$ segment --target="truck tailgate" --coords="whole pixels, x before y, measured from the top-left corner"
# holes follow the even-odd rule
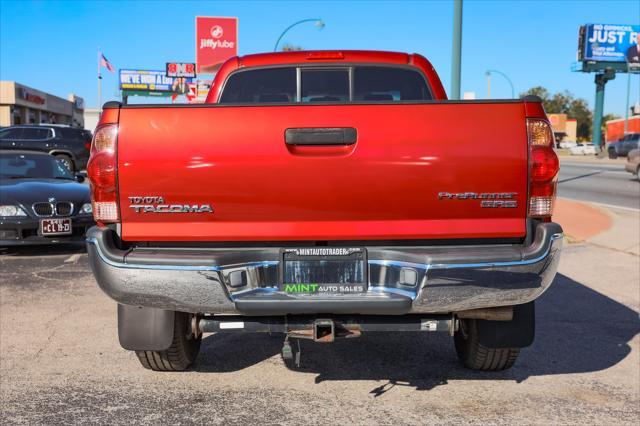
[[[298,240],[377,240],[522,237],[525,233],[528,161],[524,102],[463,103],[438,103],[359,105],[221,106],[217,105],[144,107],[125,106],[120,110],[118,137],[118,185],[123,239],[130,241],[275,241]],[[285,144],[285,131],[294,128],[354,128],[357,132],[357,142],[351,145],[299,146]],[[162,213],[153,211],[158,204],[175,205],[211,205],[213,212]],[[482,198],[506,193],[513,193],[509,208],[482,206]],[[141,204],[155,206],[146,210],[130,206]],[[141,199],[145,197],[162,197],[161,202]],[[466,197],[455,194],[475,193]]]

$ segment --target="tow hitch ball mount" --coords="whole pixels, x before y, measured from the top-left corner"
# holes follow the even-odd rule
[[[398,324],[373,323],[353,324],[345,324],[329,319],[317,319],[313,321],[310,328],[294,329],[290,329],[287,333],[283,344],[282,353],[283,359],[294,361],[296,367],[300,367],[301,361],[301,354],[300,339],[312,340],[321,343],[327,343],[334,342],[336,338],[350,338],[362,336],[362,331],[406,331],[447,332],[452,336],[458,328],[458,320],[452,316],[446,319],[424,319],[419,322],[419,327],[403,326],[398,326]],[[291,339],[296,339],[296,342],[292,344]]]

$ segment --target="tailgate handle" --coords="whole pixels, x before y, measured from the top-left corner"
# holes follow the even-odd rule
[[[357,129],[350,127],[338,127],[334,128],[290,128],[285,130],[285,142],[289,145],[315,146],[330,145],[351,145],[356,143],[357,139]]]

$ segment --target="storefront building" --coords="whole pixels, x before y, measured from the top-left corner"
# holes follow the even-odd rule
[[[569,119],[566,114],[547,114],[557,143],[565,140],[570,141],[577,141],[577,120],[573,119]]]
[[[617,141],[625,136],[625,118],[610,120],[606,122],[606,142],[609,143]],[[640,115],[629,116],[626,128],[627,133],[640,133]]]
[[[61,98],[12,81],[0,81],[0,127],[21,124],[62,124],[84,128],[84,99],[73,94],[69,94],[68,99]]]

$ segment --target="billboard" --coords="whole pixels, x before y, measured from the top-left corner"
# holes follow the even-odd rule
[[[195,78],[196,76],[194,63],[181,63],[173,62],[171,63],[166,63],[166,73],[167,77],[178,77]]]
[[[214,74],[224,61],[233,56],[237,56],[237,40],[238,22],[237,18],[231,17],[208,17],[196,16],[196,74]]]
[[[167,77],[165,71],[155,70],[137,70],[121,69],[119,72],[119,86],[120,90],[149,92],[151,94],[184,94],[188,92],[188,84],[192,82],[192,78],[179,78]]]
[[[579,46],[579,60],[585,61],[606,62],[618,62],[623,63],[628,62],[631,66],[636,66],[640,65],[640,51],[638,43],[638,34],[640,31],[640,25],[588,24],[581,28],[581,46]]]

